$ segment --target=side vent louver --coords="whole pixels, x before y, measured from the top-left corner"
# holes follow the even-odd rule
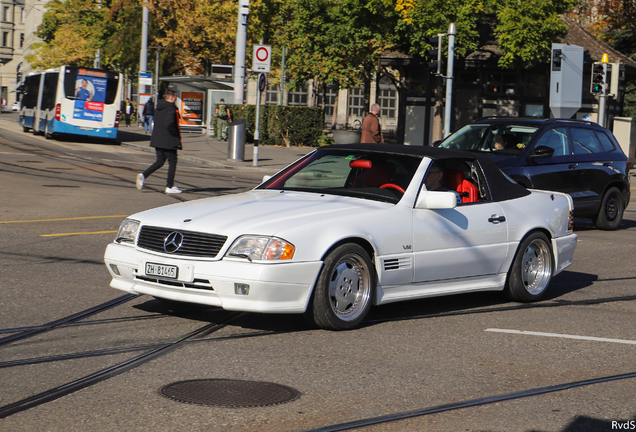
[[[402,258],[396,258],[388,259],[384,260],[384,270],[386,271],[411,268],[411,258],[407,257]]]

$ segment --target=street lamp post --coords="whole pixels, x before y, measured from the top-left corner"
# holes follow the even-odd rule
[[[159,100],[159,82],[160,60],[160,52],[165,49],[165,47],[157,46],[151,46],[150,49],[155,49],[156,51],[156,60],[155,83],[155,92],[154,90],[155,98],[155,102],[156,104]]]

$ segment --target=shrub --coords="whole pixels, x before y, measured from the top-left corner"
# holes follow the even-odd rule
[[[311,107],[295,107],[271,105],[262,105],[260,111],[259,134],[259,144],[268,145],[299,146],[316,146],[320,145],[319,141],[323,133],[323,116],[321,108]],[[246,138],[247,142],[253,142],[254,138],[256,114],[256,106],[250,105],[229,105],[233,120],[246,119],[247,125]]]

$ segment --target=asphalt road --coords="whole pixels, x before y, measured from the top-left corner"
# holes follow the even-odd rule
[[[48,332],[42,326],[121,297],[124,293],[110,288],[102,253],[126,215],[152,207],[246,190],[258,184],[262,174],[209,168],[180,160],[177,181],[186,192],[175,197],[162,194],[166,168],[149,179],[147,188],[139,192],[134,185],[135,174],[150,164],[154,155],[110,144],[49,141],[42,137],[0,130],[0,302],[3,308],[0,317],[0,407],[2,431],[277,431],[344,430],[350,422],[357,422],[351,430],[378,431],[604,431],[634,428],[636,419],[636,288],[635,281],[636,204],[629,205],[620,231],[596,231],[588,221],[578,220],[575,227],[580,239],[573,266],[553,280],[546,300],[530,306],[507,302],[497,293],[461,295],[375,307],[363,328],[345,333],[310,329],[299,315],[232,314],[215,308],[178,309],[143,295],[89,316],[72,325],[60,323]],[[160,395],[160,389],[169,384],[194,378],[262,381],[285,385],[300,391],[300,398],[285,404],[251,408],[223,408],[181,403]],[[168,352],[56,398],[13,412],[6,408],[55,388],[61,388],[138,356],[151,347],[174,347]],[[204,327],[207,336],[171,346],[181,338]],[[30,337],[2,344],[3,339],[33,331]]]

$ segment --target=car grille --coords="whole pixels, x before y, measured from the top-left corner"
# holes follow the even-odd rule
[[[209,234],[165,228],[149,226],[142,226],[137,242],[137,246],[144,249],[165,253],[164,243],[169,234],[177,231],[183,235],[183,245],[176,251],[171,253],[172,255],[214,258],[226,242],[228,236]]]

